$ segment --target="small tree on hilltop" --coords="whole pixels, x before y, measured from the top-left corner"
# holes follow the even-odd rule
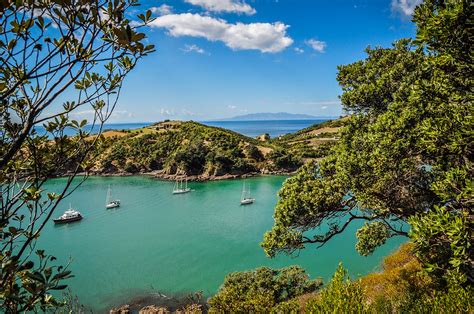
[[[98,136],[90,136],[92,130],[101,131],[102,125],[110,116],[117,102],[123,80],[141,58],[154,50],[153,45],[144,45],[145,34],[137,32],[137,28],[150,22],[151,12],[139,15],[140,22],[131,23],[128,13],[129,8],[139,5],[136,0],[56,0],[14,1],[0,0],[0,208],[0,307],[7,312],[19,312],[36,310],[59,305],[49,292],[67,287],[61,282],[72,275],[62,266],[51,265],[55,258],[36,248],[36,241],[61,201],[71,193],[85,178],[73,184],[73,179],[78,172],[87,171],[89,166],[87,155],[96,142]],[[67,181],[58,193],[45,191],[44,185],[48,178],[68,172]],[[71,116],[80,109],[93,115],[90,129],[86,128],[87,120],[75,121]],[[72,137],[65,136],[67,130],[74,130],[77,134]]]

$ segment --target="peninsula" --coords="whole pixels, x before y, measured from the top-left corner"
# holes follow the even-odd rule
[[[274,139],[264,141],[248,137],[226,129],[208,126],[192,121],[165,121],[135,130],[107,130],[100,135],[99,142],[93,155],[93,166],[86,171],[95,175],[115,175],[150,174],[160,178],[173,180],[179,176],[187,176],[189,180],[199,181],[224,179],[262,174],[275,174],[292,173],[309,160],[322,157],[337,138],[336,134],[343,122],[336,120],[312,126],[299,132]]]

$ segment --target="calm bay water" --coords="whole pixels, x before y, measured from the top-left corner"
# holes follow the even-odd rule
[[[317,120],[277,120],[243,121],[205,121],[201,123],[211,126],[224,128],[243,134],[250,137],[255,137],[267,133],[273,138],[289,133],[293,133],[310,126],[314,124],[318,124],[328,120],[326,119],[319,119]]]
[[[159,292],[168,295],[201,291],[207,296],[214,294],[227,273],[252,269],[262,266],[280,267],[297,264],[305,268],[313,278],[318,277],[328,280],[335,270],[339,261],[343,262],[353,276],[365,274],[376,269],[383,257],[395,249],[403,239],[391,239],[371,257],[360,257],[355,250],[355,225],[346,232],[336,237],[326,246],[316,251],[314,246],[301,251],[298,257],[279,256],[274,259],[268,259],[259,245],[265,232],[271,228],[273,221],[272,214],[277,201],[276,194],[286,177],[270,176],[252,178],[247,180],[257,201],[251,206],[240,206],[239,202],[243,181],[233,180],[189,184],[196,191],[183,195],[172,195],[173,182],[160,181],[146,177],[136,176],[132,177],[91,177],[62,204],[55,216],[59,216],[69,203],[82,212],[85,217],[82,221],[67,225],[48,224],[37,246],[58,257],[61,262],[66,262],[70,256],[73,260],[71,269],[76,277],[69,280],[70,287],[82,303],[100,312],[114,305],[127,302],[135,296]],[[122,200],[122,207],[106,211],[104,207],[108,185],[112,187],[114,196]],[[50,180],[46,188],[51,191],[59,191],[65,179]]]

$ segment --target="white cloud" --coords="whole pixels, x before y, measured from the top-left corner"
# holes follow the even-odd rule
[[[256,10],[249,5],[243,1],[237,0],[185,0],[185,2],[202,7],[209,11],[218,12],[223,12],[242,13],[250,15],[255,14]]]
[[[407,17],[412,15],[413,14],[416,7],[417,6],[423,2],[423,0],[392,0],[391,4],[392,12],[399,13]]]
[[[232,111],[236,109],[238,107],[234,105],[228,105],[228,108]]]
[[[234,50],[258,50],[265,53],[274,53],[282,51],[293,43],[293,40],[287,36],[286,31],[289,26],[280,22],[272,23],[255,23],[245,24],[241,23],[231,24],[224,20],[198,14],[184,13],[182,14],[173,14],[161,16],[151,23],[151,27],[163,28],[167,29],[170,35],[176,37],[184,36],[199,37],[205,38],[211,41],[221,41],[227,46]]]
[[[193,117],[196,116],[200,116],[200,114],[196,113],[186,109],[181,109],[181,114],[184,116],[189,116]]]
[[[321,109],[324,110],[328,108],[328,106],[322,106]]]
[[[156,7],[151,7],[150,9],[152,13],[156,13],[160,15],[164,15],[171,14],[173,10],[173,7],[169,5],[165,4],[160,5],[162,6]]]
[[[174,116],[175,114],[174,110],[172,109],[161,108],[160,113],[163,116]]]
[[[111,115],[110,118],[113,119],[130,118],[134,118],[135,116],[135,114],[130,112],[126,110],[114,110]]]
[[[297,47],[295,47],[294,50],[296,53],[300,54],[304,53],[304,49]]]
[[[304,42],[310,47],[317,52],[324,53],[327,46],[326,42],[313,39],[310,39]]]
[[[202,115],[194,112],[185,108],[180,108],[182,109],[176,108],[177,109],[170,108],[172,109],[166,108],[160,108],[159,113],[162,117],[167,118],[172,118],[170,117],[177,118],[182,118],[186,119],[190,117],[198,117]]]
[[[186,44],[185,47],[180,49],[181,50],[186,53],[189,53],[194,52],[200,54],[205,54],[206,52],[205,50],[194,44],[190,45]]]

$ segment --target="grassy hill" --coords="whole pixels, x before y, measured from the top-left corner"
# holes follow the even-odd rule
[[[265,143],[226,129],[207,126],[194,122],[167,121],[159,123],[136,130],[111,130],[103,133],[99,142],[92,171],[97,174],[147,173],[152,172],[163,177],[178,175],[194,176],[198,179],[210,179],[225,176],[232,176],[252,173],[279,172],[290,172],[295,170],[302,164],[301,160],[285,152],[278,143]]]
[[[135,130],[108,130],[103,132],[98,143],[91,173],[102,175],[152,173],[159,177],[172,179],[177,175],[185,175],[196,180],[206,180],[260,173],[285,173],[292,172],[299,168],[304,162],[322,157],[327,153],[338,137],[338,133],[345,120],[327,121],[321,124],[311,126],[296,133],[290,134],[268,141],[260,141],[226,129],[208,126],[196,122],[166,121]]]
[[[340,119],[323,122],[323,123],[310,126],[295,133],[291,133],[272,140],[271,143],[272,143],[282,148],[293,156],[306,162],[324,157],[339,138],[339,134],[342,128],[350,117],[345,117]]]

